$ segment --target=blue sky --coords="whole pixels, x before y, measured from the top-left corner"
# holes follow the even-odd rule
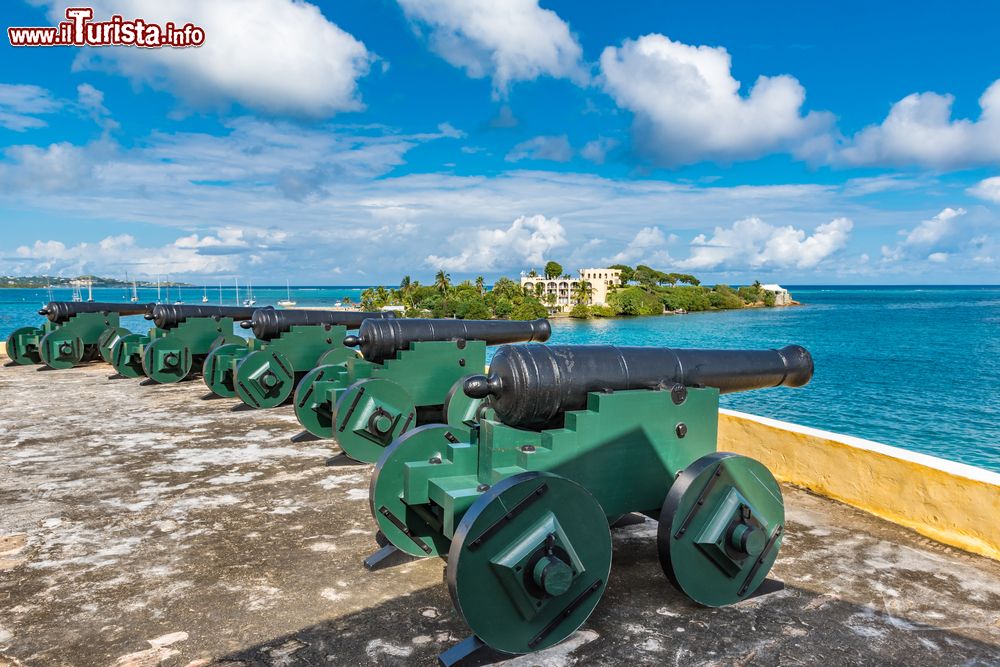
[[[261,283],[363,284],[396,281],[404,272],[425,280],[441,267],[454,277],[511,275],[553,258],[572,268],[622,262],[692,272],[710,281],[812,283],[999,283],[1000,272],[1000,47],[995,36],[1000,10],[985,3],[747,3],[431,0],[302,3],[291,0],[95,0],[95,16],[198,23],[207,31],[201,49],[13,48],[3,39],[0,51],[0,273],[168,275],[195,282],[239,277]],[[35,0],[4,3],[4,26],[54,25],[70,2]]]

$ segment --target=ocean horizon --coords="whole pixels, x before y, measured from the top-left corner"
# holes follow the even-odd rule
[[[702,312],[685,315],[581,320],[554,318],[551,344],[603,344],[716,348],[768,348],[800,343],[812,352],[816,367],[814,380],[801,389],[778,388],[722,396],[725,407],[859,437],[1000,472],[1000,285],[790,285],[786,286],[802,306]],[[48,289],[0,289],[0,335],[4,340],[14,328],[39,324],[38,307],[50,298]],[[315,286],[293,286],[290,291],[298,306],[325,306],[350,296],[355,302],[364,286]],[[272,305],[286,296],[286,286],[254,286],[257,305]],[[94,300],[127,301],[132,290],[94,287]],[[204,288],[180,288],[180,297],[187,303],[200,304]],[[145,331],[149,324],[140,317],[127,317],[122,324],[134,331]],[[155,301],[156,288],[138,288],[140,302]],[[221,303],[234,304],[236,295],[233,287],[222,287]],[[69,300],[72,288],[53,288],[52,299]],[[178,288],[161,289],[161,300],[174,302]],[[210,304],[219,304],[219,287],[207,289]]]

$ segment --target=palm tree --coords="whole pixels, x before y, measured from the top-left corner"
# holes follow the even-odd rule
[[[541,282],[537,282],[533,284],[536,297],[541,297],[545,289],[545,284]]]
[[[399,290],[400,292],[404,293],[408,291],[412,283],[410,275],[405,275],[402,279],[400,283]]]
[[[485,290],[485,282],[483,276],[478,276],[475,281],[476,288],[480,295],[483,295]]]
[[[573,299],[576,304],[589,304],[593,293],[593,287],[589,281],[579,281],[573,288]]]
[[[441,294],[446,294],[450,287],[450,275],[442,269],[437,272],[435,276],[435,286]]]

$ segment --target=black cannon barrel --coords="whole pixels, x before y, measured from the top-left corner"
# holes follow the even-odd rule
[[[498,350],[490,364],[489,375],[469,377],[464,386],[465,393],[472,398],[492,397],[491,404],[504,424],[526,428],[540,428],[551,423],[565,411],[585,409],[588,392],[639,389],[669,388],[678,384],[690,387],[714,387],[725,393],[779,386],[802,386],[812,378],[813,362],[808,350],[793,344],[778,350],[718,350],[569,345],[565,346],[505,346]]]
[[[271,340],[290,330],[291,326],[325,325],[344,326],[349,329],[357,329],[365,319],[383,319],[395,317],[394,313],[386,312],[342,311],[320,310],[286,310],[260,309],[253,314],[252,319],[241,322],[240,326],[245,329],[252,329],[255,337],[262,340]]]
[[[188,318],[231,318],[238,321],[250,320],[258,307],[224,306],[178,305],[167,305],[161,304],[156,306],[144,316],[149,320],[153,320],[156,327],[164,329],[170,329],[177,326]],[[265,309],[271,309],[268,305]]]
[[[407,349],[411,343],[424,341],[479,340],[491,345],[530,341],[543,342],[551,335],[551,328],[547,319],[525,321],[507,320],[409,319],[393,319],[389,320],[367,320],[361,324],[358,335],[345,338],[344,345],[352,347],[360,347],[365,358],[378,364],[394,356],[397,351]]]
[[[91,313],[115,312],[122,316],[135,315],[147,313],[153,308],[154,304],[103,302],[57,301],[52,301],[38,311],[38,314],[46,316],[50,321],[58,323],[65,322],[71,317],[78,314]]]

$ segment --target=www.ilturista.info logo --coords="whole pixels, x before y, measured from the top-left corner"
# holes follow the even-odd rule
[[[92,21],[94,12],[91,7],[70,7],[65,10],[66,20],[53,27],[11,27],[7,29],[10,44],[15,47],[62,46],[132,46],[146,48],[158,48],[167,47],[180,48],[201,46],[205,40],[205,29],[191,23],[180,25],[170,22],[159,24],[137,18],[128,20],[119,15],[113,15],[109,21]]]

